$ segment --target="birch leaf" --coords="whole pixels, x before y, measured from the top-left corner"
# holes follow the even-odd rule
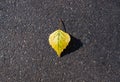
[[[68,45],[70,41],[70,35],[67,33],[61,30],[58,30],[54,31],[54,32],[50,34],[49,39],[49,43],[51,46],[56,52],[59,57],[61,56],[61,54],[63,51]]]

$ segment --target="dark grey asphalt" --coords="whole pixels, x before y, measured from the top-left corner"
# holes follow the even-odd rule
[[[0,82],[120,82],[120,0],[0,0]],[[62,18],[64,22],[66,30],[73,38],[72,46],[71,46],[60,59],[56,54],[53,50],[49,45],[48,40],[49,34],[56,30],[58,27],[58,18]]]

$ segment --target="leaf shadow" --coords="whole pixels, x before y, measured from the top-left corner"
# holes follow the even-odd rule
[[[62,57],[73,52],[77,50],[81,47],[83,46],[83,44],[80,39],[78,39],[74,37],[71,35],[70,34],[71,40],[70,42],[66,48],[66,50],[65,48],[61,55],[61,57]]]

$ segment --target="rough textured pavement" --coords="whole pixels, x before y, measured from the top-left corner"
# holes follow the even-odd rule
[[[120,82],[120,0],[0,0],[0,82]],[[59,17],[63,19],[65,26],[67,32],[74,38],[71,49],[67,50],[67,53],[63,57],[59,58],[54,51],[49,45],[48,40],[49,34],[58,29],[58,21]]]

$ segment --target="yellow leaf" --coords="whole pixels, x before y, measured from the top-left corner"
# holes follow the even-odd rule
[[[61,30],[58,30],[54,31],[51,35],[50,33],[49,39],[49,43],[56,52],[59,57],[61,56],[61,54],[65,48],[66,48],[70,41],[70,35],[67,33]]]

